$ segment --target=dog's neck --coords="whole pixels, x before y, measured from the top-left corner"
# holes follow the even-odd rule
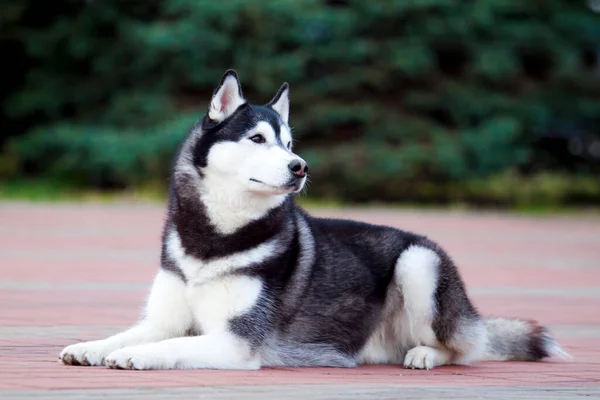
[[[293,207],[293,200],[288,196],[283,195],[276,198],[272,196],[266,198],[231,188],[218,191],[219,186],[197,175],[187,172],[175,173],[170,211],[170,225],[177,229],[184,249],[197,258],[206,259],[223,256],[257,246],[284,231],[288,230],[290,223],[286,218],[285,206]]]
[[[233,233],[252,222],[264,217],[269,211],[281,205],[286,199],[287,195],[267,195],[258,193],[250,192],[239,186],[230,184],[231,181],[223,177],[210,175],[206,174],[199,182],[198,191],[202,202],[205,207],[206,213],[211,223],[218,232],[225,235]]]

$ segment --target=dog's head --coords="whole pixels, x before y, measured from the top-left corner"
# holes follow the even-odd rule
[[[285,82],[270,102],[263,106],[249,105],[244,98],[237,74],[231,70],[226,72],[214,93],[207,113],[202,122],[202,129],[191,151],[193,165],[201,176],[224,185],[233,185],[244,191],[266,195],[280,195],[300,191],[305,184],[308,168],[306,162],[292,151],[292,140],[291,131],[288,125],[289,109],[289,86]]]

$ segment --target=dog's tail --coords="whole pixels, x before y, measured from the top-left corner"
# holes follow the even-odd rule
[[[497,361],[537,361],[546,357],[556,356],[565,359],[569,359],[572,357],[566,352],[565,352],[556,340],[552,338],[546,328],[541,326],[535,322],[512,319],[496,318],[484,320],[488,335],[488,341],[483,359]]]

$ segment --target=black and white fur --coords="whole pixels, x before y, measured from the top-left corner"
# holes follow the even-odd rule
[[[534,361],[551,355],[567,355],[538,324],[517,320],[482,318],[467,297],[462,280],[450,257],[437,245],[425,237],[389,227],[344,220],[313,218],[294,204],[293,193],[301,191],[306,179],[306,163],[292,152],[289,119],[289,88],[285,83],[267,106],[249,105],[244,99],[236,72],[227,71],[215,92],[207,114],[191,131],[181,148],[174,165],[167,220],[163,234],[161,268],[154,280],[142,321],[133,328],[104,340],[74,344],[65,348],[59,356],[63,363],[74,365],[104,365],[114,368],[139,369],[257,369],[263,366],[315,366],[348,367],[371,363],[403,364],[407,368],[429,369],[446,364],[465,364],[479,360],[513,360]]]

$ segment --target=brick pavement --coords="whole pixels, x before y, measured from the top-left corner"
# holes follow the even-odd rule
[[[122,371],[99,368],[62,366],[56,362],[59,351],[66,345],[79,341],[101,338],[123,329],[137,320],[149,284],[157,268],[160,231],[163,218],[163,207],[150,205],[34,205],[0,202],[0,398],[91,398],[110,395],[131,398],[190,396],[210,398],[283,399],[319,397],[328,399],[369,398],[520,398],[561,399],[600,396],[600,219],[579,217],[528,218],[497,214],[380,210],[321,210],[320,215],[351,217],[376,223],[384,223],[426,234],[446,248],[458,264],[474,302],[484,314],[491,316],[532,317],[549,326],[573,357],[573,361],[552,360],[540,363],[479,363],[469,367],[445,367],[430,371],[403,370],[397,366],[367,366],[351,370],[312,368],[272,368],[259,371]]]

